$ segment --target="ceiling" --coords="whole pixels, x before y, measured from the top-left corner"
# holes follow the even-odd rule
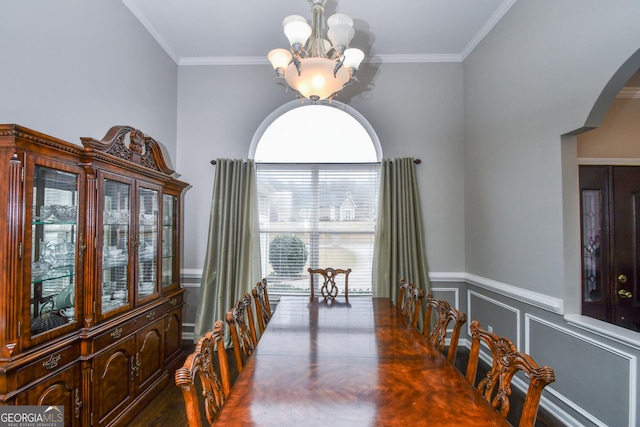
[[[281,22],[285,16],[295,14],[310,18],[311,10],[307,0],[121,0],[178,65],[196,64],[255,63],[268,63],[266,56],[269,50],[279,47],[288,48],[288,42],[282,30]],[[339,11],[353,17],[356,34],[350,46],[362,49],[370,62],[374,57],[380,62],[454,62],[464,59],[517,0],[328,0],[325,9],[325,17]]]

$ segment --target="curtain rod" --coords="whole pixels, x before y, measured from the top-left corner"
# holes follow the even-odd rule
[[[414,159],[414,163],[417,164],[421,164],[421,159]],[[209,162],[213,165],[216,165],[217,161],[216,160],[212,160]]]

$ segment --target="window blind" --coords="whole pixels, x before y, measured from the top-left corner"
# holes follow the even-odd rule
[[[372,267],[375,227],[377,218],[380,163],[302,164],[256,163],[259,206],[260,234],[263,274],[269,280],[269,294],[309,294],[309,275],[306,268],[352,268],[349,278],[349,295],[372,295]]]

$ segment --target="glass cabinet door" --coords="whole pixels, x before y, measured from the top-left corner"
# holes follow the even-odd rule
[[[158,214],[159,210],[159,191],[149,188],[139,187],[139,214],[138,237],[138,297],[143,298],[156,292],[158,242],[159,238],[158,226],[159,222]]]
[[[121,307],[129,305],[129,247],[131,227],[131,185],[122,182],[104,178],[102,254],[102,287],[101,310],[103,314]]]
[[[176,269],[175,265],[176,255],[176,221],[177,197],[172,195],[163,194],[162,229],[162,286],[165,287],[172,285],[176,279]]]
[[[77,174],[38,165],[34,168],[33,186],[31,244],[30,328],[32,336],[63,326],[76,320],[75,306],[76,298],[76,251],[78,240],[78,193],[79,179]]]

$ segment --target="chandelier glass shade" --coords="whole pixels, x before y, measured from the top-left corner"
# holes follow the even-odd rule
[[[359,49],[348,47],[354,36],[353,20],[345,14],[337,13],[327,19],[328,30],[326,35],[328,40],[323,37],[323,16],[326,0],[309,0],[312,12],[311,26],[303,16],[295,15],[287,16],[282,23],[285,34],[291,46],[289,50],[280,48],[271,50],[267,56],[277,74],[276,81],[293,90],[301,97],[314,102],[325,99],[331,99],[346,86],[356,81],[355,73],[364,58],[364,53]]]

